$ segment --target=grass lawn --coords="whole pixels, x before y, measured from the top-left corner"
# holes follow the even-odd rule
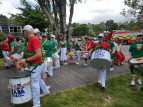
[[[111,107],[143,107],[143,96],[140,91],[139,87],[141,86],[136,83],[136,85],[134,86],[130,86],[131,78],[130,72],[125,74],[110,78],[106,80],[106,88],[105,90],[101,89],[101,85],[97,83],[90,84],[80,87],[74,88],[60,92],[41,98],[41,107],[104,107],[102,106]],[[29,102],[21,105],[14,105],[11,107],[32,107],[32,101]],[[136,80],[137,81],[137,77]]]
[[[0,68],[4,68],[5,66],[4,58],[0,58]]]

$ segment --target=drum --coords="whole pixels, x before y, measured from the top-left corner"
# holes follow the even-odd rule
[[[12,59],[10,57],[6,56],[4,59],[5,63],[10,64],[12,63]]]
[[[14,104],[20,104],[30,101],[32,98],[32,94],[31,85],[24,85],[26,86],[22,88],[14,89],[10,90],[11,98],[11,102]],[[11,87],[15,87],[20,86],[27,83],[31,81],[30,71],[26,71],[22,72],[18,72],[14,73],[8,75],[9,83],[9,84]]]
[[[90,52],[88,51],[82,50],[81,53],[81,57],[86,58],[88,58],[90,54]]]
[[[99,70],[102,69],[109,69],[111,65],[111,56],[110,52],[104,49],[98,49],[96,50],[91,53],[91,58],[90,65],[94,68]]]
[[[137,73],[141,74],[139,73],[143,71],[143,57],[139,57],[141,58],[133,58],[129,61],[129,65],[133,65],[135,67],[134,72],[137,71],[139,71],[135,73]]]
[[[59,59],[59,55],[58,55],[54,53],[53,54],[52,58],[53,56],[53,60],[55,60],[55,61]]]
[[[75,54],[70,54],[70,59],[77,59],[77,55]]]
[[[50,57],[46,57],[47,61],[47,67],[53,66],[52,65],[52,58]]]

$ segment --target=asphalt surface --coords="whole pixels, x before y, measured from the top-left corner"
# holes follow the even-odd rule
[[[46,85],[50,85],[51,86],[50,90],[50,94],[52,94],[61,91],[76,87],[82,86],[88,84],[93,83],[98,81],[98,75],[97,70],[93,68],[89,65],[86,67],[82,66],[84,65],[84,61],[82,58],[79,65],[77,65],[75,64],[76,60],[68,60],[68,65],[62,65],[61,63],[61,68],[59,69],[54,69],[53,73],[53,77],[47,77],[46,81]],[[0,107],[1,107],[11,106],[13,104],[10,102],[11,96],[10,97],[10,92],[7,88],[9,81],[7,77],[8,74],[16,72],[16,69],[14,68],[10,68],[12,69],[8,70],[4,68],[0,68]],[[111,71],[107,70],[106,77],[108,78],[116,76],[122,74],[124,74],[129,71],[128,65],[125,62],[124,64],[120,66],[116,65],[112,65],[114,66],[114,71]],[[122,45],[122,51],[125,55],[126,57],[126,61],[129,57],[128,50],[130,46],[131,45]],[[88,63],[89,64],[90,64],[89,60]],[[106,84],[108,84],[107,82]],[[108,88],[107,86],[106,88]]]

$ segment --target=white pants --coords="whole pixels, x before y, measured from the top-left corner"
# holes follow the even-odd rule
[[[43,92],[43,93],[47,93],[49,91],[46,86],[45,82],[41,79],[41,75],[40,74],[42,69],[44,65],[43,63],[42,65],[40,65],[35,69],[32,71],[35,73],[31,73],[31,77],[32,85],[31,83],[32,90],[33,100],[33,104],[35,107],[40,106],[40,86],[41,88]],[[30,72],[33,68],[35,67],[30,67]]]
[[[10,53],[7,51],[2,50],[2,55],[3,53],[4,58]],[[9,64],[5,63],[5,66],[9,66]]]
[[[41,72],[43,73],[47,72],[47,58],[45,58],[44,65]]]
[[[61,48],[61,59],[60,57],[61,61],[63,61],[67,60],[67,57],[66,52],[67,52],[66,48]]]
[[[76,50],[76,54],[78,59],[78,63],[80,60],[80,55],[79,57],[80,51],[81,50]]]
[[[59,59],[55,61],[54,59],[53,62],[55,66],[53,67],[58,68],[60,68],[60,64]],[[58,52],[53,53],[57,55],[58,55]]]
[[[101,79],[101,85],[105,87],[106,74],[106,70],[98,70],[98,77],[100,81]]]
[[[51,67],[48,67],[48,74],[51,76],[53,76],[53,66],[49,66]]]

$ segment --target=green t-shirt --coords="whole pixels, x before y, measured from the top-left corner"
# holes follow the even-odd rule
[[[75,50],[75,47],[73,43],[71,45],[73,50],[74,48]]]
[[[22,46],[25,44],[21,42],[18,42],[16,43]]]
[[[138,58],[138,57],[142,57],[143,55],[143,40],[142,42],[138,42],[136,41],[132,43],[130,47],[129,52],[131,52],[133,57]]]
[[[53,50],[52,52],[53,47],[53,43],[49,40],[48,40],[45,42],[46,39],[42,40],[41,39],[41,44],[43,47],[43,48],[46,52],[46,57],[51,57],[52,59]],[[45,44],[42,43],[46,42],[45,43]]]
[[[53,42],[53,48],[56,46],[58,46],[58,44],[56,40]],[[55,52],[58,52],[58,49],[56,47]]]
[[[114,43],[111,41],[107,44],[109,44],[110,49],[114,49],[112,48],[115,47]]]
[[[77,50],[81,47],[79,46],[80,44],[79,40],[76,44],[76,50]],[[78,44],[79,44],[79,45],[78,46]]]
[[[85,40],[84,40],[82,41],[81,42],[81,43],[85,43]]]
[[[16,41],[12,41],[9,46],[10,51],[11,51],[11,47],[14,47],[14,52],[12,54],[18,53],[17,52],[17,47],[16,49],[17,44],[16,46],[17,42]]]
[[[65,39],[64,44],[65,45],[61,45],[62,48],[66,48],[67,46],[67,41]]]

